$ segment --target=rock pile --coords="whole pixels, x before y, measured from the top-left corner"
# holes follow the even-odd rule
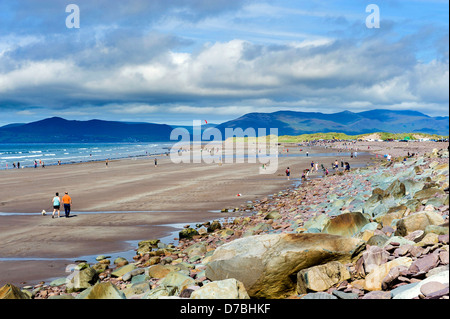
[[[371,167],[308,181],[302,185],[240,207],[241,216],[222,223],[215,221],[192,227],[187,227],[181,232],[178,246],[163,244],[157,240],[142,241],[132,262],[115,259],[113,267],[107,257],[99,256],[97,264],[80,263],[69,277],[33,287],[18,288],[10,285],[0,288],[0,298],[72,298],[95,299],[219,298],[236,299],[261,298],[330,299],[448,299],[449,293],[449,194],[448,150],[435,150],[421,157],[377,163]]]

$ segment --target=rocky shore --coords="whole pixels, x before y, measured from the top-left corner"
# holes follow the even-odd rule
[[[139,242],[133,261],[120,258],[112,260],[106,256],[98,256],[95,265],[81,261],[72,268],[69,276],[33,286],[18,287],[8,284],[0,288],[0,299],[155,299],[162,298],[185,299],[409,299],[448,299],[449,293],[449,197],[448,193],[449,177],[448,149],[435,149],[427,154],[411,158],[398,157],[389,162],[381,158],[368,168],[353,169],[349,172],[332,172],[327,177],[308,180],[300,185],[237,208],[242,213],[240,217],[194,225],[188,225],[180,232],[178,246],[162,244],[157,238]]]

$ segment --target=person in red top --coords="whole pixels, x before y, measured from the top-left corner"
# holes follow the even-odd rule
[[[65,194],[62,198],[62,201],[64,205],[65,213],[65,217],[68,218],[70,214],[71,207],[72,201],[71,197],[68,194],[68,192],[65,192]]]

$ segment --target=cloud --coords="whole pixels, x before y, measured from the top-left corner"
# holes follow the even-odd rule
[[[225,12],[235,10],[246,4],[250,0],[217,0],[213,1],[205,0],[173,0],[169,1],[163,0],[131,0],[123,1],[97,0],[75,0],[71,2],[65,2],[58,0],[37,1],[33,0],[19,0],[15,1],[2,1],[0,17],[0,29],[7,30],[20,34],[26,33],[30,34],[68,33],[64,22],[69,13],[65,12],[66,6],[70,3],[78,5],[80,12],[80,23],[83,28],[90,28],[94,26],[108,25],[125,26],[130,29],[135,28],[148,28],[167,15],[176,16],[183,20],[198,21],[207,17],[219,15]]]
[[[248,112],[270,112],[282,109],[330,112],[345,110],[361,111],[376,108],[412,109],[440,114],[448,112],[449,61],[448,56],[448,32],[434,25],[420,26],[418,21],[396,20],[392,16],[384,16],[382,29],[370,31],[364,27],[364,10],[345,13],[346,6],[335,12],[322,5],[307,4],[304,8],[293,9],[276,1],[265,2],[245,0],[236,1],[176,0],[168,2],[161,0],[134,0],[123,2],[77,0],[81,13],[81,29],[71,31],[65,27],[65,4],[57,0],[42,1],[20,0],[0,3],[0,29],[9,31],[0,36],[0,111],[13,110],[23,115],[28,111],[38,114],[58,112],[62,114],[85,116],[154,117],[209,114],[219,117],[233,117]],[[328,26],[321,30],[320,23]],[[408,32],[399,32],[404,27]]]
[[[228,103],[232,105],[239,101],[253,99],[267,99],[274,104],[287,101],[295,101],[299,104],[307,105],[321,96],[321,102],[330,105],[348,105],[360,101],[374,105],[385,105],[426,100],[442,104],[448,101],[448,70],[448,61],[443,62],[434,60],[429,63],[418,62],[408,50],[408,45],[402,42],[392,43],[376,41],[368,41],[359,46],[347,41],[334,41],[303,43],[280,46],[254,44],[242,39],[208,44],[196,53],[182,53],[171,49],[171,45],[161,48],[157,54],[152,53],[152,44],[148,45],[149,54],[144,58],[140,53],[139,58],[133,59],[133,53],[127,60],[125,49],[107,63],[91,67],[92,62],[82,62],[76,57],[23,62],[16,69],[0,74],[0,100],[4,100],[45,105],[92,104],[105,105],[117,101],[121,103],[139,103],[127,109],[129,114],[156,110],[141,103],[176,105],[202,101],[219,104]],[[92,52],[83,57],[97,56]],[[159,35],[147,35],[150,39]]]

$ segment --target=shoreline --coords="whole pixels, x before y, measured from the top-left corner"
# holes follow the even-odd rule
[[[143,240],[160,238],[171,234],[170,228],[164,229],[156,225],[204,222],[225,217],[237,217],[240,213],[210,213],[227,207],[231,209],[243,206],[249,201],[261,198],[295,185],[300,180],[300,169],[296,169],[290,181],[286,180],[283,173],[285,163],[297,162],[291,167],[307,167],[311,158],[290,157],[284,154],[280,158],[280,165],[278,174],[262,176],[248,174],[249,164],[231,164],[220,167],[214,165],[194,166],[186,174],[187,166],[179,167],[165,161],[158,162],[158,169],[165,167],[163,175],[170,169],[176,169],[181,184],[191,183],[193,190],[191,194],[199,198],[195,203],[186,204],[186,209],[182,209],[177,213],[167,216],[166,209],[158,209],[162,214],[133,210],[137,213],[100,214],[101,204],[97,209],[79,207],[80,198],[74,199],[75,211],[80,211],[80,215],[68,219],[52,220],[48,211],[46,216],[40,216],[36,209],[21,203],[22,208],[16,205],[5,210],[5,204],[0,206],[0,211],[5,213],[19,210],[28,215],[16,216],[0,216],[3,225],[0,229],[6,244],[0,249],[0,257],[26,257],[32,252],[39,257],[69,258],[69,262],[78,256],[101,254],[123,251],[127,240]],[[20,269],[22,261],[0,261],[0,283],[4,284],[6,280],[15,283],[25,282],[29,283],[64,275],[66,262],[61,260],[51,261],[27,261],[29,269],[27,278],[23,278],[23,273],[7,271],[10,269]],[[127,165],[151,165],[154,161],[111,161],[108,169],[101,167],[105,171],[112,167],[123,165],[122,169],[128,170],[131,175],[133,169]],[[161,189],[168,188],[167,198],[178,201],[171,206],[180,208],[187,199],[174,197],[171,185],[161,185]],[[202,182],[217,170],[225,167],[226,171],[215,179],[213,185],[202,185]],[[89,167],[90,172],[97,172],[100,168],[100,164],[85,163],[77,165],[77,169]],[[89,244],[89,240],[98,240],[102,241],[102,246],[96,248]],[[61,172],[56,172],[61,166],[48,169],[55,172],[54,178],[60,179]],[[69,165],[64,168],[65,174],[71,175],[73,166]],[[62,256],[60,251],[68,249],[74,253]],[[193,178],[201,181],[193,184],[188,180]],[[34,173],[45,171],[32,169],[27,172]],[[159,196],[164,199],[166,192],[159,192]],[[259,168],[259,164],[251,164],[251,168]],[[94,214],[82,214],[83,211],[92,211]],[[141,196],[138,200],[145,201],[146,196]],[[239,186],[239,190],[230,192],[230,190]],[[50,232],[51,238],[46,237],[45,232]],[[323,148],[318,148],[317,153],[323,152]],[[242,196],[236,197],[237,192],[242,192]],[[199,193],[210,192],[203,197]],[[56,234],[60,231],[70,235]],[[362,157],[357,161],[365,161]],[[81,241],[82,236],[88,237]],[[18,250],[14,245],[21,246]],[[117,176],[112,180],[118,180]],[[220,194],[214,194],[219,190]],[[331,161],[324,158],[326,162]]]

